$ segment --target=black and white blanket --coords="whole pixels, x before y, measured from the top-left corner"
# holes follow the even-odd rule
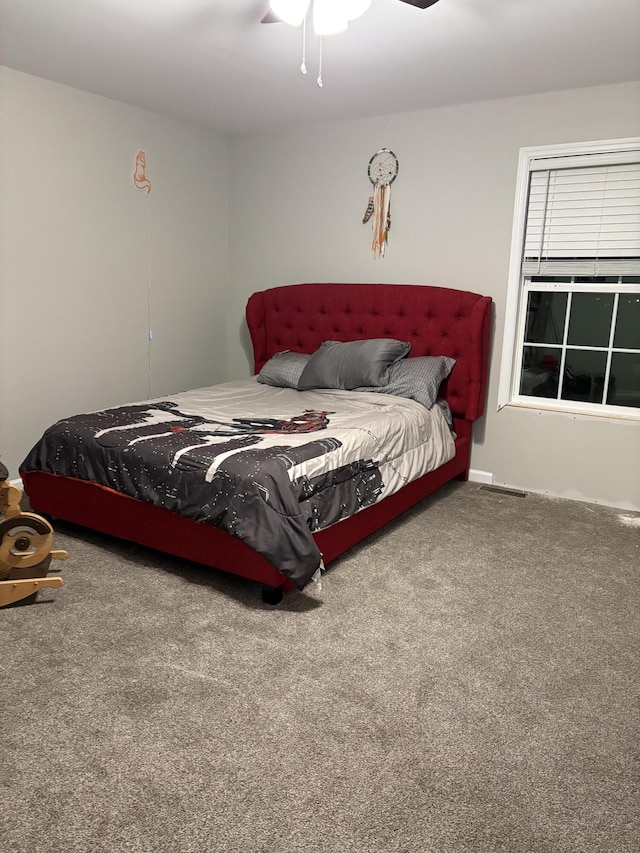
[[[222,529],[246,542],[302,589],[321,566],[321,555],[311,533],[329,526],[369,506],[454,457],[453,437],[440,407],[429,410],[414,401],[382,394],[340,391],[298,391],[261,385],[254,378],[63,419],[48,429],[24,461],[20,471],[42,471],[95,482],[135,498]]]

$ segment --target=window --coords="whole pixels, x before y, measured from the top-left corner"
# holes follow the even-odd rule
[[[640,138],[580,145],[522,149],[520,158],[499,400],[499,408],[507,404],[640,419]]]

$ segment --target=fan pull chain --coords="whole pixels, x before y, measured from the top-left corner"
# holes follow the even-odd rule
[[[318,87],[323,88],[322,73],[322,55],[323,39],[320,35],[319,58],[319,71],[317,79],[317,83]]]
[[[303,20],[302,29],[302,60],[300,68],[301,73],[305,75],[307,74],[306,57],[306,15]]]

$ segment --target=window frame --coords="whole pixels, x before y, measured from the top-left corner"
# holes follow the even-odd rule
[[[525,276],[529,283],[526,287],[523,269],[523,253],[527,219],[529,184],[533,161],[591,155],[603,161],[629,151],[640,152],[640,136],[632,138],[521,148],[519,154],[511,244],[503,342],[498,390],[497,411],[509,406],[534,410],[552,411],[613,419],[640,420],[640,408],[588,403],[522,395],[518,393],[521,370],[521,344],[524,340],[525,308],[528,290],[556,289],[564,292],[584,289],[578,284],[530,282],[531,276]],[[600,284],[583,288],[590,291],[640,292],[640,286],[617,284]]]

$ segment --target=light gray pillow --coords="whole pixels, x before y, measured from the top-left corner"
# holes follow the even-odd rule
[[[307,390],[315,388],[329,388],[349,390],[365,385],[378,386],[385,384],[388,378],[387,372],[390,365],[407,355],[411,347],[410,343],[392,339],[380,338],[346,342],[326,341],[312,355],[304,369],[298,385],[298,390]]]
[[[456,363],[454,359],[446,356],[426,356],[405,359],[391,365],[388,372],[388,381],[381,387],[357,387],[356,391],[368,391],[395,395],[415,400],[429,409],[436,403],[441,383],[448,377]]]
[[[276,354],[264,364],[257,377],[257,381],[263,384],[280,387],[297,389],[300,378],[305,367],[311,356],[307,354],[286,350]]]

